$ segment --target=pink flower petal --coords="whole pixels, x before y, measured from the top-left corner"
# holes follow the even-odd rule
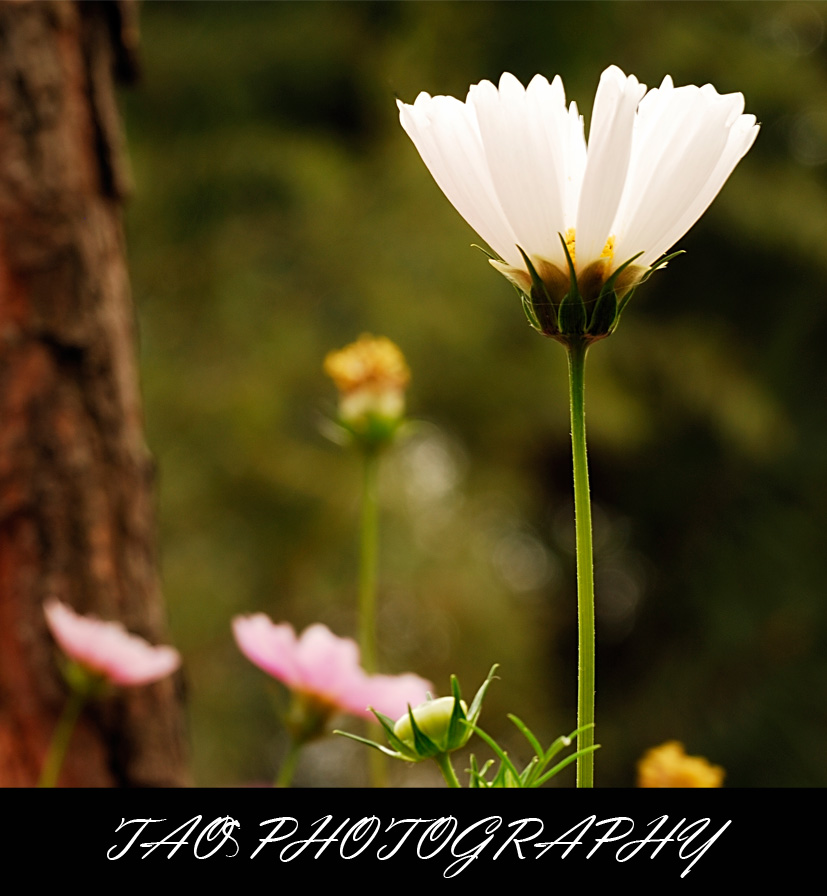
[[[120,685],[135,686],[154,682],[174,672],[180,666],[180,655],[174,648],[166,646],[152,646],[141,637],[128,633],[121,623],[104,621],[96,618],[79,615],[60,601],[54,599],[47,602],[44,608],[47,623],[55,639],[66,655],[90,671],[99,674]]]
[[[431,684],[413,674],[395,676],[367,674],[360,665],[359,648],[352,639],[336,637],[325,625],[315,624],[309,627],[297,638],[292,627],[288,623],[274,624],[264,613],[236,617],[232,624],[234,636],[240,650],[249,660],[292,690],[318,698],[345,712],[367,718],[373,718],[369,706],[393,718],[404,713],[408,704],[417,705],[425,700]]]

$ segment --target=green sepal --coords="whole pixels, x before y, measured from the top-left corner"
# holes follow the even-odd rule
[[[416,723],[411,706],[409,704],[408,709],[408,714],[414,739],[414,749],[417,756],[421,758],[430,758],[440,753],[445,752],[441,747],[419,729]]]
[[[418,761],[421,757],[406,743],[396,736],[394,729],[395,721],[374,709],[371,708],[371,711],[380,723],[391,746],[404,758],[414,761]],[[410,713],[410,705],[408,708]]]
[[[583,335],[586,325],[586,312],[584,303],[579,291],[574,264],[564,238],[562,234],[557,234],[560,238],[567,261],[570,277],[570,287],[568,292],[563,298],[557,311],[557,320],[560,333],[566,337]]]
[[[523,310],[529,325],[538,332],[542,333],[542,328],[538,320],[533,308],[530,297],[516,286],[516,284],[513,284],[520,297]]]
[[[403,417],[389,417],[371,412],[367,412],[356,421],[349,421],[339,418],[336,422],[339,427],[347,433],[350,441],[355,444],[363,451],[373,452],[392,442],[401,426],[405,422]]]
[[[588,335],[597,337],[607,335],[613,330],[617,319],[618,304],[615,290],[606,290],[604,286],[595,304],[587,330]]]
[[[565,256],[566,256],[567,264],[569,271],[572,291],[576,289],[577,282],[575,266],[563,234],[558,232],[558,236],[561,242]]]
[[[466,717],[461,705],[461,692],[457,676],[451,674],[451,687],[454,700],[454,705],[445,742],[445,752],[452,751],[459,748],[465,744],[470,736],[470,732],[466,731],[465,725]]]
[[[553,335],[559,331],[558,316],[553,303],[544,283],[538,274],[531,260],[521,247],[517,246],[525,263],[532,282],[531,293],[528,299],[532,309],[532,316],[537,322],[539,330],[547,335]]]
[[[476,249],[482,252],[490,260],[499,262],[503,264],[503,260],[496,255],[492,253],[488,250],[478,244],[471,244],[471,247]]]
[[[398,752],[391,750],[386,747],[366,738],[342,730],[335,729],[332,733],[336,735],[340,735],[374,748],[380,751],[384,754],[392,758],[408,758],[403,756]]]
[[[685,250],[677,250],[677,251],[663,257],[654,264],[645,272],[640,281],[631,288],[623,298],[619,305],[617,317],[619,321],[620,315],[628,303],[631,299],[634,292],[637,288],[648,280],[652,273],[668,264],[673,259],[682,254],[685,254]]]
[[[104,674],[95,672],[74,660],[60,655],[58,663],[61,672],[66,683],[71,690],[80,695],[85,699],[97,700],[107,696],[113,689],[113,684]]]
[[[560,304],[557,315],[560,333],[566,337],[579,336],[584,334],[586,323],[586,313],[585,306],[579,293],[576,289],[566,294]]]
[[[601,290],[601,294],[604,292],[610,291],[614,292],[615,288],[615,283],[620,274],[638,258],[643,254],[642,250],[630,258],[613,271],[609,278],[605,282]]]
[[[641,251],[618,267],[606,281],[602,287],[594,308],[587,332],[591,335],[598,337],[608,335],[615,329],[619,315],[618,300],[615,285],[620,274],[644,253]],[[628,292],[632,292],[633,288]]]

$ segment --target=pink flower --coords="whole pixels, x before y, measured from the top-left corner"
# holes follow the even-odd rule
[[[431,684],[413,674],[397,675],[369,675],[360,667],[359,647],[350,639],[337,637],[323,624],[310,625],[298,638],[290,624],[275,624],[263,613],[233,619],[233,632],[240,651],[254,664],[295,691],[317,699],[335,709],[367,718],[374,718],[368,707],[394,718],[405,712],[408,704],[417,705],[425,700]]]
[[[44,608],[47,623],[55,639],[67,656],[91,672],[103,676],[117,685],[137,686],[154,682],[175,671],[180,665],[180,655],[174,648],[167,646],[153,647],[141,637],[128,633],[122,624],[80,615],[56,599],[51,599]]]

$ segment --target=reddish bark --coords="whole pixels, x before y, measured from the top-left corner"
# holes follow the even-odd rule
[[[80,611],[123,621],[127,628],[158,644],[167,640],[155,559],[152,461],[144,443],[134,344],[134,325],[120,213],[126,185],[113,75],[134,69],[135,11],[132,3],[0,2],[0,786],[33,785],[66,694],[42,612],[43,600],[54,595]],[[111,786],[179,785],[187,781],[179,678],[147,687],[127,690],[85,711],[74,737],[61,780],[64,785]]]

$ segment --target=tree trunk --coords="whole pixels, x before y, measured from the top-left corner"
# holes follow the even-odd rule
[[[133,3],[0,2],[0,786],[33,786],[67,694],[56,663],[56,649],[45,625],[42,603],[53,595],[81,612],[122,621],[128,629],[157,644],[167,641],[154,547],[153,466],[144,442],[134,343],[134,321],[125,258],[120,208],[126,189],[120,125],[115,101],[114,76],[128,74],[137,37]],[[63,786],[161,786],[187,783],[179,676],[147,687],[127,689],[85,710],[75,731],[61,777]]]

